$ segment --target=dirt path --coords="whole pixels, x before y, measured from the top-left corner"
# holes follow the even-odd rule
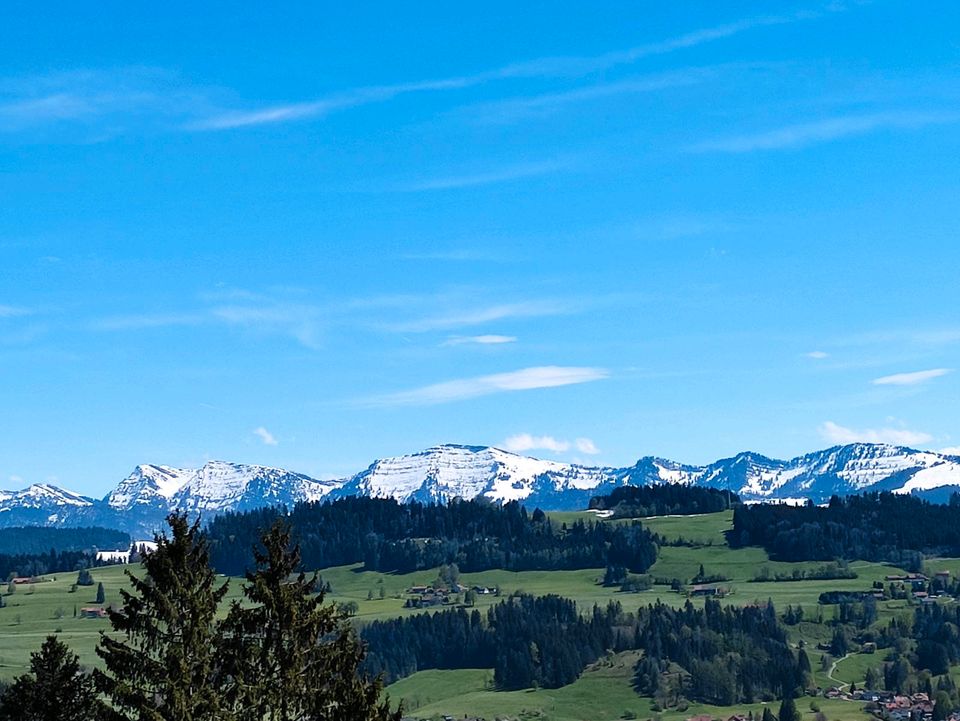
[[[844,683],[839,683],[833,676],[837,668],[838,664],[853,655],[852,653],[848,653],[840,659],[834,661],[827,673],[827,678],[828,678],[835,683],[836,687],[842,690],[850,684]]]

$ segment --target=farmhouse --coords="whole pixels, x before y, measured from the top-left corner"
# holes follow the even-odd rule
[[[696,597],[713,597],[724,598],[729,594],[729,590],[726,587],[703,584],[696,584],[689,587],[689,595]]]
[[[101,607],[84,607],[79,610],[80,616],[82,618],[105,618],[107,615],[106,609]]]

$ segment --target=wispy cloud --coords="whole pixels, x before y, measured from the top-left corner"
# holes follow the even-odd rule
[[[91,325],[95,330],[108,331],[143,330],[155,328],[200,325],[209,321],[209,316],[205,313],[141,313],[111,316],[94,320]]]
[[[550,114],[570,105],[626,95],[649,93],[699,83],[714,73],[707,69],[692,69],[657,76],[597,84],[570,90],[476,104],[466,108],[474,120],[487,123],[509,123]]]
[[[603,368],[585,367],[542,366],[526,368],[504,373],[447,381],[367,400],[363,405],[389,406],[433,405],[475,398],[499,393],[558,387],[597,381],[609,377],[609,371]]]
[[[217,113],[189,125],[194,130],[224,130],[322,117],[334,112],[371,104],[386,102],[407,94],[465,89],[494,81],[522,78],[561,78],[580,77],[636,62],[644,58],[666,54],[731,37],[751,30],[813,19],[826,14],[818,11],[802,11],[792,14],[760,16],[742,19],[729,23],[696,30],[660,41],[592,56],[557,56],[536,58],[469,75],[394,84],[362,87],[307,101],[281,104],[258,108]],[[843,9],[838,5],[830,10]]]
[[[590,455],[595,455],[600,453],[600,451],[597,447],[592,439],[582,437],[575,439],[575,445],[578,451]]]
[[[505,253],[501,251],[495,252],[478,248],[461,248],[457,249],[439,250],[424,252],[416,252],[406,253],[401,256],[404,260],[417,261],[441,261],[471,263],[479,262],[502,263],[515,260],[516,256]]]
[[[479,172],[431,178],[397,186],[396,190],[403,192],[441,191],[497,184],[546,175],[571,168],[572,162],[563,160],[552,160],[516,164]]]
[[[17,78],[0,79],[0,132],[12,132],[63,126],[68,124],[89,129],[97,133],[118,134],[133,127],[175,125],[189,119],[210,114],[217,105],[213,98],[220,93],[208,88],[190,87],[180,76],[162,69],[141,67],[75,70]]]
[[[570,443],[567,441],[561,441],[549,435],[537,436],[527,433],[521,433],[506,438],[503,442],[503,446],[504,450],[518,453],[536,450],[545,450],[557,453],[563,453],[570,449]]]
[[[210,325],[226,326],[258,333],[268,333],[290,336],[306,347],[315,348],[320,347],[327,311],[324,307],[307,303],[293,303],[278,298],[249,294],[230,296],[237,299],[232,303],[216,303],[195,311],[175,313],[145,313],[110,316],[97,319],[91,322],[90,327],[98,331],[132,331]]]
[[[512,452],[521,453],[536,450],[544,450],[556,453],[565,453],[573,448],[584,454],[595,455],[601,453],[591,438],[579,437],[572,442],[565,440],[561,440],[549,435],[543,435],[539,436],[528,433],[520,433],[507,437],[502,444],[502,448]]]
[[[487,323],[509,319],[542,317],[561,315],[573,312],[576,308],[572,303],[550,300],[533,300],[513,303],[498,304],[477,308],[470,308],[398,323],[392,329],[401,332],[424,332],[450,329],[480,325]]]
[[[259,426],[251,432],[260,439],[264,445],[273,446],[277,446],[279,442],[273,434],[269,430],[262,426]]]
[[[513,343],[518,340],[515,336],[488,334],[487,335],[465,336],[454,336],[443,342],[442,346],[452,346],[476,344],[479,345],[496,345]]]
[[[920,111],[892,111],[861,115],[850,115],[794,124],[757,133],[707,141],[693,145],[688,149],[692,152],[704,153],[713,152],[737,154],[759,151],[799,148],[883,130],[911,130],[933,125],[947,124],[960,122],[960,113],[949,111],[930,112]]]
[[[886,443],[898,445],[916,446],[928,443],[934,438],[929,433],[901,428],[885,427],[887,428],[857,430],[839,425],[831,421],[826,421],[820,426],[819,431],[822,437],[830,443],[843,444],[862,442],[867,443]]]
[[[875,385],[887,385],[908,386],[921,384],[933,379],[949,374],[952,369],[942,368],[911,372],[894,374],[877,378],[871,382]]]
[[[828,358],[830,354],[826,352],[819,350],[815,350],[809,352],[805,354],[806,357],[811,359],[820,360]]]
[[[9,305],[4,305],[0,304],[0,318],[9,318],[26,316],[32,314],[31,310],[27,308]]]

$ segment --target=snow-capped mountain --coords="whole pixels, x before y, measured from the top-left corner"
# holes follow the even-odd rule
[[[85,509],[93,507],[97,503],[93,499],[47,484],[34,484],[20,491],[0,491],[0,527],[35,525],[49,525],[68,524],[72,517]]]
[[[0,527],[20,525],[99,525],[137,532],[156,530],[170,510],[178,509],[206,517],[223,512],[352,496],[391,497],[401,501],[444,502],[454,498],[484,497],[498,503],[517,499],[532,507],[554,510],[585,508],[591,496],[606,493],[620,485],[682,483],[733,491],[746,501],[804,499],[822,502],[831,496],[879,490],[918,494],[939,501],[960,488],[960,457],[890,445],[861,443],[834,447],[783,461],[747,452],[700,467],[649,456],[626,468],[593,467],[532,458],[485,446],[442,445],[414,454],[377,460],[366,469],[347,479],[322,481],[278,468],[213,461],[196,470],[157,465],[140,465],[103,499],[98,501],[42,483],[20,491],[0,491]]]
[[[595,489],[615,477],[616,469],[594,468],[526,457],[491,447],[443,445],[416,454],[378,460],[334,491],[332,497],[355,495],[383,498],[392,497],[400,501],[443,502],[456,498],[487,497],[494,501],[525,500],[539,495],[570,491]]]

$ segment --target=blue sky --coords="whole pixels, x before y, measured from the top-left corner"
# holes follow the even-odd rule
[[[213,458],[277,465],[322,477],[352,474],[374,459],[448,442],[494,444],[545,457],[618,465],[648,454],[701,463],[748,449],[783,458],[852,439],[886,441],[934,449],[960,446],[960,282],[960,82],[959,5],[878,2],[566,3],[413,4],[304,3],[277,12],[263,3],[219,4],[13,3],[0,33],[0,487],[50,480],[91,495],[103,495],[139,462],[192,466]]]

